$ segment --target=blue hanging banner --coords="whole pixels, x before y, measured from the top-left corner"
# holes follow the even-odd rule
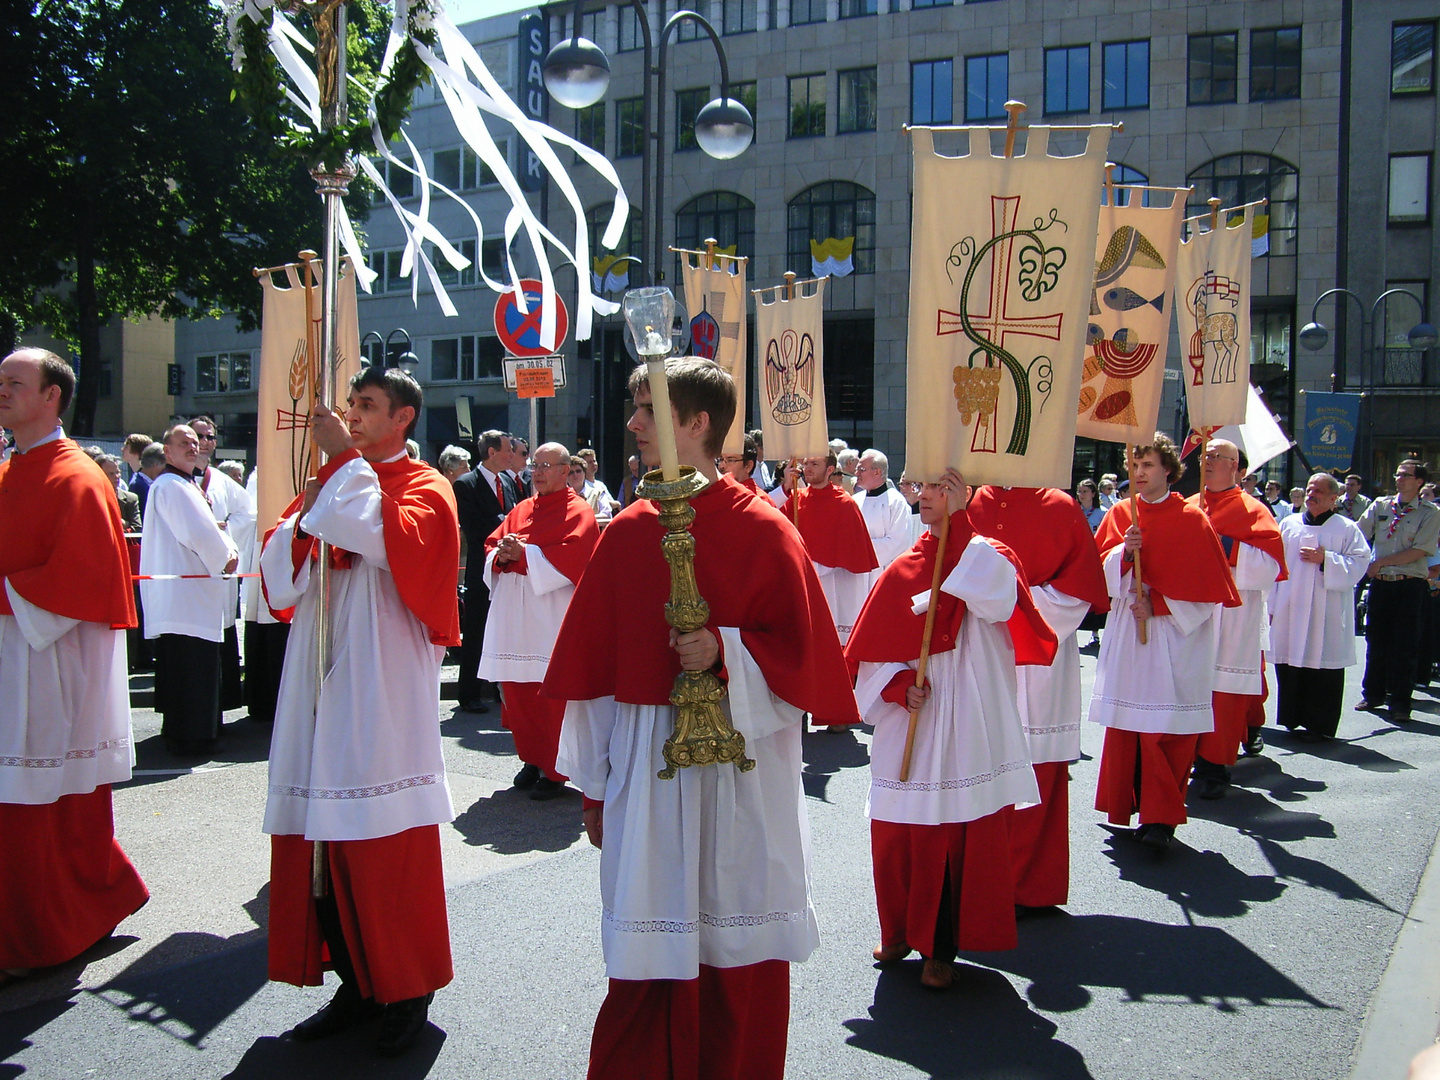
[[[1305,424],[1299,435],[1299,444],[1304,455],[1315,469],[1343,472],[1350,470],[1356,445],[1362,395],[1349,393],[1303,392],[1305,403]]]
[[[543,64],[548,52],[548,33],[546,17],[537,13],[531,13],[522,17],[519,22],[518,77],[517,103],[528,118],[542,121],[546,120],[548,99],[542,72]],[[544,171],[538,156],[527,146],[521,152],[519,183],[522,191],[533,192],[540,191],[544,183]]]

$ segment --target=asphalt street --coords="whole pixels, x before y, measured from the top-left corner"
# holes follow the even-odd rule
[[[868,956],[877,934],[864,810],[869,740],[866,733],[807,733],[804,781],[813,839],[813,878],[824,943],[810,961],[793,969],[789,1078],[973,1077],[988,1080],[1154,1080],[1161,1077],[1247,1080],[1403,1077],[1407,1058],[1435,1037],[1440,987],[1440,870],[1416,899],[1440,826],[1440,696],[1416,695],[1416,721],[1403,727],[1347,708],[1358,696],[1358,668],[1351,669],[1340,741],[1316,746],[1269,728],[1264,756],[1239,762],[1230,795],[1214,803],[1191,799],[1191,819],[1162,858],[1107,827],[1092,808],[1102,731],[1086,725],[1083,759],[1072,767],[1072,890],[1066,909],[1025,919],[1014,952],[964,955],[953,990],[940,995],[921,988],[917,958],[880,972]],[[325,1001],[331,991],[269,984],[264,976],[268,841],[260,832],[269,730],[232,712],[222,749],[211,762],[176,761],[159,746],[158,719],[137,676],[135,721],[139,760],[134,781],[115,790],[116,832],[153,892],[149,904],[77,961],[0,990],[0,1079],[402,1077],[406,1078],[583,1078],[591,1024],[606,987],[599,942],[598,854],[583,841],[578,796],[538,804],[508,787],[518,762],[497,714],[441,713],[457,820],[443,831],[456,981],[437,995],[423,1041],[398,1062],[373,1057],[373,1031],[357,1031],[320,1044],[292,1044],[282,1033]],[[1089,649],[1081,653],[1087,701],[1095,660]]]

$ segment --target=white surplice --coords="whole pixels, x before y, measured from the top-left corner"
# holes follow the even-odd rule
[[[1263,691],[1262,675],[1263,655],[1270,645],[1267,597],[1280,573],[1280,566],[1273,557],[1253,546],[1242,542],[1232,574],[1242,602],[1239,608],[1221,608],[1218,617],[1218,631],[1213,690],[1232,694],[1259,696]]]
[[[264,599],[258,576],[247,576],[241,580],[241,605],[245,621],[269,625],[277,623]],[[260,568],[260,556],[265,534],[273,523],[260,523],[252,517],[251,526],[248,532],[250,542],[248,547],[241,545],[240,567],[248,575],[258,575]],[[257,470],[252,470],[246,484],[246,493],[253,511],[258,499]]]
[[[284,520],[264,548],[260,562],[271,604],[278,608],[296,605],[280,686],[270,758],[269,789],[264,825],[266,834],[302,835],[311,840],[360,840],[392,835],[418,826],[450,822],[454,815],[447,784],[439,728],[439,676],[445,648],[430,643],[428,630],[401,600],[386,556],[379,478],[366,460],[348,460],[327,480],[309,513]],[[316,683],[318,579],[309,560],[295,572],[291,552],[297,520],[304,532],[352,553],[351,568],[331,571],[331,665],[316,708]]]
[[[1101,725],[1137,732],[1179,734],[1205,733],[1214,730],[1212,702],[1219,604],[1188,602],[1165,597],[1170,615],[1152,617],[1146,622],[1147,644],[1139,644],[1135,619],[1129,607],[1133,600],[1131,572],[1122,568],[1124,546],[1118,544],[1102,559],[1111,606],[1102,640],[1088,719]]]
[[[247,490],[223,472],[211,466],[206,469],[203,492],[208,498],[216,521],[229,536],[241,556],[239,567],[244,573],[250,561],[246,553],[254,544],[256,525],[256,513],[253,499]],[[241,590],[241,579],[232,579],[226,583],[227,591],[224,628],[235,625]]]
[[[1270,657],[1274,663],[1306,668],[1340,669],[1356,664],[1354,621],[1354,589],[1364,577],[1372,552],[1356,524],[1337,512],[1320,526],[1304,524],[1303,515],[1290,515],[1281,521],[1280,528],[1290,578],[1275,585],[1271,603],[1272,613]],[[1300,561],[1300,547],[1322,547],[1325,551],[1323,565]]]
[[[209,504],[195,482],[168,470],[155,478],[148,492],[142,531],[140,570],[141,575],[203,575],[183,580],[140,581],[146,639],[175,633],[213,642],[223,641],[225,628],[233,623],[234,602],[229,582],[217,576],[238,552],[233,540],[217,524]]]
[[[966,606],[955,649],[931,655],[926,673],[932,694],[919,712],[909,780],[899,780],[909,716],[907,709],[884,700],[879,696],[897,673],[915,669],[919,663],[862,663],[855,692],[864,720],[874,725],[867,815],[874,820],[930,825],[978,820],[1007,806],[1036,804],[1041,800],[1017,703],[1015,654],[1006,623],[1016,606],[1017,576],[1014,565],[983,537],[972,537],[957,564],[941,585],[942,591],[963,600]],[[916,615],[928,609],[928,592],[912,598]]]
[[[824,565],[812,559],[812,565],[816,573],[833,619],[838,638],[843,647],[846,643],[878,573],[855,573],[842,568]],[[766,493],[773,505],[783,510],[790,497],[782,488],[778,487]],[[907,550],[910,544],[900,549]]]
[[[491,597],[479,670],[480,679],[496,682],[542,682],[575,585],[550,563],[539,546],[525,544],[526,574],[497,572],[494,565],[498,547],[485,556],[484,575]]]
[[[602,941],[609,978],[695,980],[700,966],[740,967],[771,959],[799,962],[808,958],[820,942],[809,877],[809,832],[800,780],[802,713],[772,693],[736,629],[720,627],[729,683],[722,707],[746,740],[746,751],[757,766],[744,774],[731,765],[680,768],[672,780],[657,779],[674,720],[674,708],[622,703],[611,697],[567,703],[556,767],[590,798],[605,801],[601,857]]]
[[[868,593],[886,567],[913,545],[910,507],[901,494],[888,484],[873,495],[858,487],[853,496],[862,513],[879,566],[866,575]]]
[[[1052,665],[1028,665],[1017,668],[1017,698],[1032,761],[1038,763],[1076,761],[1080,756],[1081,703],[1079,649],[1076,632],[1091,607],[1089,602],[1069,595],[1048,584],[1031,587],[1031,596],[1038,610],[1059,639],[1056,655]]]

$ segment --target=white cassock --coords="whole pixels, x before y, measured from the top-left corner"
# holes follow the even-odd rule
[[[494,565],[497,548],[486,554],[484,572],[491,599],[478,677],[490,682],[542,683],[565,614],[576,586],[547,560],[541,548],[533,544],[525,544],[526,574],[497,572]]]
[[[241,556],[240,567],[245,568],[249,561],[246,556],[247,545],[253,546],[256,527],[256,512],[253,497],[247,490],[215,467],[206,467],[203,492],[209,499],[216,522],[224,527]],[[225,629],[235,625],[242,581],[233,579],[226,582],[227,594]]]
[[[909,780],[900,782],[909,711],[879,696],[897,673],[918,667],[918,658],[908,664],[862,662],[855,692],[862,717],[875,728],[871,746],[871,780],[866,812],[871,819],[908,824],[931,825],[978,820],[1007,806],[1039,804],[1040,796],[1017,704],[1015,653],[1006,624],[1016,606],[1017,573],[1013,564],[983,537],[972,537],[957,564],[941,585],[941,590],[964,601],[966,608],[955,649],[931,655],[927,670],[931,698],[919,712]],[[915,615],[928,610],[928,592],[913,597]]]
[[[251,470],[245,489],[252,510],[251,523],[248,532],[249,542],[248,549],[242,545],[240,553],[240,565],[246,574],[258,574],[260,569],[260,557],[263,544],[263,531],[259,522],[255,520],[258,495],[257,470]],[[246,621],[269,625],[278,623],[264,599],[260,585],[260,578],[247,576],[241,580],[241,607]]]
[[[910,507],[901,494],[887,484],[873,495],[858,487],[853,496],[862,512],[879,567],[867,574],[867,594],[887,566],[913,545]]]
[[[679,769],[672,780],[656,779],[674,720],[674,708],[617,703],[613,697],[567,703],[556,768],[589,798],[604,801],[604,842],[601,852],[602,942],[610,979],[697,979],[700,965],[735,968],[771,959],[802,962],[818,947],[819,934],[809,886],[809,833],[800,780],[802,713],[773,694],[736,628],[719,627],[729,680],[722,708],[743,735],[756,768],[743,774],[731,764]]]
[[[1111,606],[1100,649],[1089,714],[1091,722],[1138,733],[1201,734],[1214,730],[1212,700],[1219,604],[1190,602],[1164,598],[1171,614],[1149,618],[1146,624],[1148,643],[1140,646],[1136,633],[1136,621],[1129,607],[1133,600],[1130,570],[1122,570],[1124,547],[1118,544],[1102,559]]]
[[[1058,640],[1056,656],[1051,666],[1029,665],[1017,668],[1017,698],[1032,762],[1037,763],[1076,761],[1080,756],[1081,702],[1079,649],[1076,632],[1091,607],[1088,601],[1073,597],[1048,584],[1031,587],[1031,596],[1038,610],[1054,631]]]
[[[1240,545],[1236,566],[1232,570],[1235,585],[1242,601],[1241,607],[1220,609],[1217,619],[1218,631],[1213,690],[1230,694],[1259,696],[1263,691],[1262,672],[1264,653],[1270,649],[1268,595],[1280,573],[1280,566],[1272,556],[1249,544],[1237,541]]]
[[[278,609],[296,605],[280,686],[270,758],[269,789],[263,831],[274,835],[301,835],[310,840],[360,840],[392,835],[418,826],[450,822],[453,817],[438,726],[440,668],[445,649],[430,642],[428,630],[402,602],[387,560],[378,477],[367,462],[358,458],[347,461],[326,481],[309,513],[284,519],[262,551],[261,566],[270,603]],[[291,552],[297,521],[304,532],[352,553],[352,567],[330,574],[332,631],[330,669],[316,708],[316,628],[318,581],[308,560],[295,572]]]
[[[148,493],[142,531],[140,575],[219,575],[238,552],[233,540],[218,527],[209,504],[195,483],[173,472],[163,472],[154,480]],[[163,634],[176,634],[221,643],[226,627],[233,624],[233,602],[229,582],[217,576],[180,580],[140,581],[146,639],[156,638]]]
[[[1305,525],[1302,515],[1288,515],[1279,524],[1290,578],[1275,585],[1271,603],[1270,657],[1274,663],[1316,669],[1351,667],[1356,661],[1354,622],[1354,589],[1364,577],[1372,552],[1356,524],[1337,512],[1321,525]],[[1324,547],[1324,566],[1300,560],[1300,547]]]

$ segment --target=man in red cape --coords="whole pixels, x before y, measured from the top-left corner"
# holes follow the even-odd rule
[[[1089,611],[1107,612],[1109,600],[1094,538],[1078,503],[1067,493],[1055,489],[986,487],[977,488],[968,506],[969,521],[977,533],[1005,543],[1019,558],[1035,604],[1060,641],[1055,661],[1050,666],[1026,666],[1017,671],[1019,706],[1041,796],[1040,804],[1015,811],[1011,831],[1016,878],[1015,901],[1024,909],[1063,905],[1068,899],[1069,863],[1069,763],[1079,759],[1081,717],[1079,652],[1076,632]]]
[[[531,798],[544,801],[564,793],[566,777],[557,771],[555,763],[565,703],[541,695],[540,688],[569,602],[599,540],[600,532],[593,509],[566,481],[571,458],[567,447],[551,442],[537,448],[531,475],[535,494],[518,504],[486,540],[484,576],[491,598],[479,671],[480,679],[501,684],[503,723],[512,733],[523,766],[514,781],[516,788],[531,790]]]
[[[858,671],[857,698],[867,720],[874,724],[869,800],[874,878],[881,933],[873,958],[882,964],[898,961],[915,949],[925,958],[920,981],[929,988],[944,989],[951,984],[956,950],[1005,950],[1017,945],[1010,830],[1013,805],[1038,803],[1040,797],[1017,704],[1015,674],[1017,664],[1049,664],[1055,656],[1056,638],[1035,605],[1018,557],[1004,545],[976,534],[966,513],[966,483],[957,471],[949,468],[938,484],[924,484],[920,497],[921,519],[932,530],[883,572],[863,610],[845,654]],[[925,685],[915,685],[927,609],[936,604]],[[916,714],[914,745],[907,774],[904,762],[911,712]],[[943,554],[935,530],[949,517]],[[941,557],[939,589],[932,595],[936,557]]]
[[[1216,438],[1207,443],[1202,453],[1202,490],[1186,502],[1204,512],[1221,541],[1242,606],[1220,611],[1213,696],[1214,729],[1199,736],[1193,773],[1199,798],[1221,798],[1230,784],[1229,766],[1234,765],[1243,744],[1252,755],[1264,747],[1258,727],[1263,727],[1264,654],[1268,646],[1269,616],[1266,599],[1274,584],[1288,577],[1283,546],[1277,522],[1267,507],[1241,489],[1237,481],[1246,470],[1241,450],[1234,443]],[[1252,717],[1258,712],[1261,723],[1252,730]]]
[[[1107,726],[1095,808],[1108,814],[1111,824],[1126,825],[1138,809],[1140,821],[1135,838],[1158,851],[1168,847],[1176,826],[1186,821],[1186,785],[1198,736],[1213,729],[1212,700],[1216,646],[1215,618],[1220,608],[1240,605],[1222,546],[1205,514],[1168,489],[1184,472],[1175,445],[1159,432],[1149,445],[1132,447],[1132,490],[1140,506],[1139,525],[1133,524],[1130,499],[1114,504],[1096,534],[1112,608],[1102,642],[1089,719]],[[1144,582],[1138,598],[1134,593],[1137,572]],[[1138,640],[1142,625],[1147,642]]]
[[[753,495],[760,495],[761,491],[756,482],[754,476],[758,463],[758,452],[754,438],[747,433],[744,438],[742,455],[725,455],[719,458],[717,463],[720,471],[729,476]]]
[[[302,986],[322,983],[325,953],[342,982],[331,1003],[292,1030],[296,1039],[320,1039],[372,1019],[381,1019],[376,1048],[383,1055],[398,1054],[414,1042],[426,1024],[430,999],[452,976],[438,824],[453,820],[438,724],[440,666],[446,647],[460,640],[455,599],[460,535],[451,484],[427,464],[409,459],[404,448],[423,403],[419,385],[404,371],[371,366],[351,380],[346,421],[319,407],[310,421],[315,446],[330,458],[268,538],[260,562],[271,609],[295,608],[278,698],[264,830],[273,836],[269,924],[269,977]],[[317,540],[332,545],[328,611],[320,610]],[[317,688],[317,620],[329,618],[330,646],[323,688]],[[311,869],[316,842],[323,842],[324,896],[312,898]]]
[[[97,942],[146,902],[149,893],[114,836],[111,785],[131,778],[132,755],[125,630],[136,625],[130,567],[118,504],[105,473],[64,434],[59,418],[74,395],[75,375],[68,363],[45,349],[20,349],[0,362],[0,426],[14,430],[15,451],[0,471],[0,639],[0,905],[0,986],[32,969],[67,962]]]
[[[605,531],[567,612],[543,691],[567,703],[557,766],[585,793],[585,829],[601,852],[602,938],[610,984],[591,1039],[590,1080],[778,1080],[784,1071],[789,1011],[789,964],[806,959],[819,942],[809,886],[807,828],[800,783],[803,712],[858,723],[844,659],[814,569],[796,533],[773,507],[717,473],[714,463],[737,406],[734,382],[714,362],[686,356],[666,362],[678,456],[711,483],[692,500],[695,580],[710,612],[706,628],[681,635],[664,622],[671,586],[656,504],[643,499],[625,508]],[[744,738],[753,770],[725,764],[679,768],[671,780],[657,779],[676,715],[669,696],[681,668],[715,671],[728,691],[719,704]],[[641,366],[630,377],[636,412],[628,424],[647,467],[659,464],[660,451],[647,371]]]

